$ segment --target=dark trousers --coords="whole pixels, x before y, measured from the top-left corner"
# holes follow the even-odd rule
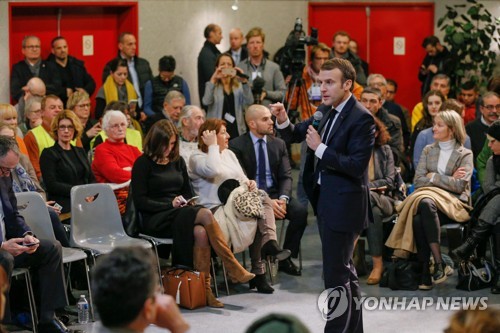
[[[323,270],[324,274],[325,288],[337,288],[340,294],[338,302],[339,306],[343,299],[348,302],[347,309],[336,317],[326,322],[325,333],[341,332],[358,333],[363,332],[363,328],[362,313],[361,308],[356,310],[356,304],[354,298],[361,299],[361,293],[357,274],[352,261],[352,257],[355,239],[358,237],[358,233],[352,232],[337,232],[332,230],[322,222],[323,228],[322,248],[323,260]]]
[[[40,316],[39,318],[40,322],[46,322],[52,320],[56,309],[64,307],[68,304],[63,273],[62,254],[62,248],[59,242],[54,242],[46,240],[40,240],[40,244],[37,250],[32,254],[28,254],[24,253],[14,257],[5,250],[0,250],[0,264],[5,268],[10,279],[12,272],[12,267],[17,268],[29,268],[34,273],[33,277],[37,282],[40,302],[38,304]],[[7,322],[10,316],[8,303],[5,318]]]
[[[301,239],[307,226],[307,217],[308,215],[307,206],[302,205],[297,199],[291,198],[287,206],[287,215],[284,217],[290,221],[287,229],[283,246],[284,249],[290,249],[292,257],[297,258],[299,253]]]

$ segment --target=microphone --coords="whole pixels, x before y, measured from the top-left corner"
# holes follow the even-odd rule
[[[313,115],[313,120],[312,124],[313,128],[317,131],[319,127],[319,125],[323,117],[323,113],[319,111],[316,111]]]

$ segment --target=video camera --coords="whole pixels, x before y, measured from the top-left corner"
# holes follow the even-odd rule
[[[318,29],[311,27],[311,36],[306,36],[303,30],[302,19],[297,18],[293,29],[288,36],[285,44],[283,54],[280,63],[280,68],[284,76],[292,75],[292,80],[301,78],[303,70],[305,66],[306,52],[306,45],[318,45]]]

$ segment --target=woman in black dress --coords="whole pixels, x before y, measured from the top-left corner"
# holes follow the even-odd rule
[[[185,201],[194,195],[192,190],[184,160],[179,155],[178,131],[170,120],[161,120],[154,124],[145,139],[144,154],[137,159],[132,170],[132,193],[134,202],[137,209],[142,215],[143,221],[143,232],[152,236],[173,238],[172,256],[173,264],[180,264],[193,267],[200,271],[205,273],[207,296],[207,304],[212,307],[223,307],[222,303],[217,300],[211,292],[210,283],[210,245],[223,261],[228,271],[229,276],[232,280],[242,283],[247,282],[255,276],[246,271],[237,261],[225,241],[221,230],[210,210]]]

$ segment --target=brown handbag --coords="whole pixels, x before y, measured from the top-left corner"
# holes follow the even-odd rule
[[[173,267],[162,270],[162,281],[165,293],[172,296],[181,307],[189,309],[194,309],[206,306],[206,299],[205,280],[204,273],[186,268]]]

